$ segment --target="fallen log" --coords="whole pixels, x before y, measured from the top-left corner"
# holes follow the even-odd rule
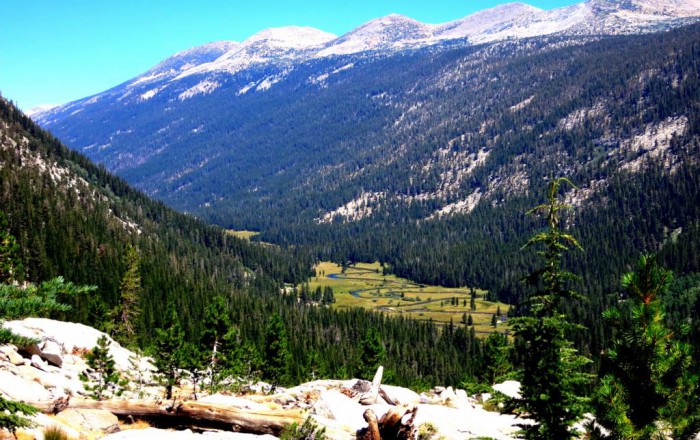
[[[56,413],[68,408],[81,409],[102,409],[110,412],[118,416],[157,420],[168,420],[182,424],[195,424],[199,426],[226,426],[233,431],[257,434],[268,434],[279,435],[283,428],[294,423],[302,425],[308,415],[302,410],[256,410],[242,409],[220,404],[203,403],[196,401],[166,402],[137,400],[105,400],[101,401],[84,399],[71,399],[67,402],[63,401],[58,406],[56,402],[27,402],[47,413]]]

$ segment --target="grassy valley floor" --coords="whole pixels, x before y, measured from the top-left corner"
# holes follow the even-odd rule
[[[506,314],[509,308],[508,304],[484,301],[485,291],[473,288],[475,309],[471,308],[472,289],[467,287],[459,288],[449,288],[419,284],[391,275],[383,275],[380,263],[358,263],[348,267],[343,271],[341,266],[330,262],[321,262],[315,268],[317,276],[310,280],[309,285],[312,292],[318,287],[332,287],[335,298],[334,307],[341,309],[346,308],[361,307],[392,315],[398,315],[419,320],[432,320],[439,324],[452,322],[456,325],[464,325],[471,314],[475,332],[482,334],[489,334],[495,331],[504,332],[507,328]],[[501,315],[497,317],[496,327],[492,326],[493,317],[500,309]]]

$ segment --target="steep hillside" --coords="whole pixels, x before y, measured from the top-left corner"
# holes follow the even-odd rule
[[[574,224],[585,243],[606,239],[577,258],[577,270],[585,273],[588,288],[599,293],[616,285],[618,275],[639,251],[659,251],[672,235],[691,233],[699,216],[696,190],[698,82],[698,25],[646,36],[606,37],[543,37],[475,46],[460,43],[394,52],[371,52],[310,59],[291,68],[282,64],[253,65],[235,74],[220,74],[217,88],[184,99],[176,88],[185,80],[197,85],[201,79],[189,75],[140,104],[130,104],[119,87],[94,98],[95,104],[75,103],[40,119],[64,140],[114,169],[137,186],[178,208],[196,213],[225,226],[262,230],[267,241],[308,244],[323,258],[390,262],[396,273],[431,284],[476,285],[499,292],[502,299],[513,299],[516,279],[529,268],[531,257],[516,252],[535,224],[522,213],[542,199],[540,190],[549,176],[567,175],[581,188],[568,196],[580,209]],[[614,2],[589,2],[584,5],[609,12]],[[699,267],[696,257],[684,262],[685,270]],[[616,257],[612,272],[607,272],[609,258]],[[681,240],[679,246],[693,246],[694,240]],[[389,21],[411,24],[402,17],[394,17]]]
[[[77,153],[70,151],[36,125],[5,99],[0,98],[0,210],[7,216],[9,230],[18,240],[29,281],[45,280],[61,274],[72,282],[98,285],[97,297],[74,299],[70,319],[103,325],[106,311],[116,304],[119,294],[119,283],[125,271],[124,254],[129,243],[139,250],[143,290],[141,305],[144,312],[140,326],[146,329],[144,336],[163,323],[163,311],[166,303],[173,300],[179,307],[190,331],[198,327],[194,317],[201,317],[203,308],[213,295],[252,292],[259,295],[276,295],[283,282],[300,282],[306,275],[311,263],[273,248],[263,248],[232,237],[191,217],[177,213],[158,202],[153,201]]]

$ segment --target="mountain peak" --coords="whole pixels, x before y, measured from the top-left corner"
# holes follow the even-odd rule
[[[519,2],[514,2],[500,5],[474,13],[463,18],[438,26],[440,38],[446,39],[470,37],[476,34],[484,33],[492,29],[501,27],[504,23],[511,22],[527,17],[531,17],[538,16],[546,11],[527,4]]]
[[[166,59],[136,79],[136,82],[149,82],[153,80],[165,77],[171,77],[199,65],[213,61],[225,54],[240,47],[241,43],[233,41],[219,41],[198,46],[188,49],[179,52]]]
[[[399,14],[389,14],[389,15],[369,21],[340,37],[318,53],[318,56],[338,55],[409,46],[412,42],[423,41],[433,38],[433,31],[434,25],[429,25]]]
[[[243,42],[243,46],[250,46],[262,43],[275,48],[303,49],[311,47],[319,46],[336,38],[336,35],[315,28],[298,26],[285,26],[287,27],[269,28],[261,31],[251,36]]]
[[[700,13],[700,0],[587,0],[586,4],[594,10],[605,12],[613,12],[628,11],[643,14],[681,18],[698,16]]]

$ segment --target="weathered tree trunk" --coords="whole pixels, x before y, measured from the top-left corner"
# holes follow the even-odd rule
[[[375,414],[371,409],[367,409],[364,413],[364,419],[368,423],[368,427],[362,431],[358,439],[363,440],[411,440],[415,438],[415,431],[414,420],[417,409],[417,407],[410,409],[406,407],[392,407],[382,418],[378,420]]]
[[[295,423],[302,425],[308,414],[300,410],[267,410],[263,411],[243,409],[217,404],[203,403],[195,401],[171,402],[161,402],[137,400],[107,400],[101,401],[81,399],[72,399],[66,404],[62,401],[59,406],[54,402],[28,402],[32,405],[47,413],[58,412],[67,408],[84,409],[104,409],[118,416],[130,416],[137,418],[168,420],[182,424],[195,423],[199,426],[205,425],[218,426],[227,425],[231,430],[249,433],[278,435],[285,426]]]
[[[365,420],[368,424],[367,431],[362,440],[382,440],[378,424],[377,417],[371,409],[367,409],[363,415]]]

